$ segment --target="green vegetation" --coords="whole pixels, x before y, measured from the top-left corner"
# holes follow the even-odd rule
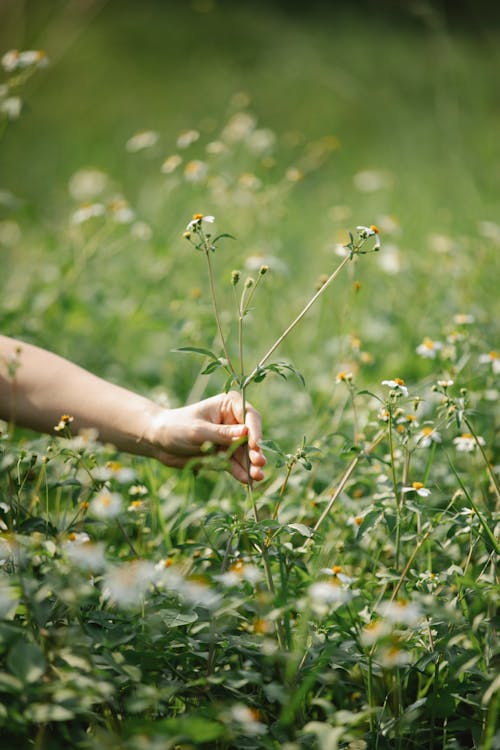
[[[265,481],[248,493],[220,470],[224,457],[207,454],[205,468],[195,475],[123,455],[69,429],[43,438],[3,424],[0,460],[0,737],[14,748],[261,748],[491,750],[500,749],[498,657],[498,322],[498,252],[500,247],[497,84],[500,48],[496,25],[462,17],[448,21],[427,2],[396,18],[365,3],[356,10],[241,3],[118,2],[78,4],[33,0],[0,8],[0,51],[44,49],[50,61],[4,57],[0,96],[0,227],[2,332],[53,349],[106,377],[174,405],[222,390],[229,376],[263,414],[268,461]],[[362,250],[380,238],[381,251],[353,256],[265,365],[281,364],[267,372],[253,370],[323,283],[358,242],[360,225],[377,225]],[[196,213],[215,216],[216,246],[181,236]],[[215,319],[205,256],[210,258],[220,320]],[[3,363],[14,384],[16,363]],[[174,350],[204,349],[206,358]]]

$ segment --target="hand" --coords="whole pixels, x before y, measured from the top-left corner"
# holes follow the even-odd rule
[[[261,436],[261,421],[259,413],[247,402],[245,421],[243,425],[243,407],[241,395],[237,392],[231,391],[188,406],[164,411],[154,417],[153,431],[150,440],[156,447],[155,456],[166,465],[174,467],[183,467],[192,459],[203,455],[200,447],[208,442],[220,449],[229,448],[232,444],[247,436],[246,443],[238,447],[230,457],[230,470],[234,477],[243,483],[248,483],[248,473],[252,480],[260,481],[263,477],[262,467],[267,463],[259,447]]]

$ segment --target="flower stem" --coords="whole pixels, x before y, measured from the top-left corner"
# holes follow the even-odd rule
[[[207,260],[209,280],[212,304],[217,327],[222,347],[229,367],[232,373],[234,374],[235,370],[230,357],[222,330],[215,289],[212,266],[210,256],[210,251],[207,247],[205,250],[205,255]]]
[[[319,289],[308,302],[301,311],[274,343],[262,358],[250,374],[245,378],[244,385],[249,384],[266,362],[307,313],[321,295],[325,292],[328,287],[351,258],[351,255],[347,255]]]

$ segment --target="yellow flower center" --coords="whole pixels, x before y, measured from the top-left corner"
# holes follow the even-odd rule
[[[489,355],[491,359],[498,359],[500,356],[499,352],[493,350],[489,352]]]
[[[462,439],[465,439],[470,440],[468,439],[473,439],[473,435],[470,433],[463,433],[461,436]]]
[[[204,215],[200,213],[198,213],[193,215],[193,220],[198,221],[202,219]]]
[[[423,427],[421,431],[422,432],[424,436],[429,436],[434,432],[434,428],[430,427]]]
[[[399,378],[395,378],[394,381],[398,386],[403,386],[405,385],[405,381],[403,379]]]
[[[369,228],[370,228],[370,230],[377,234],[379,234],[379,230],[377,226],[372,224]]]
[[[424,484],[422,482],[416,481],[412,483],[412,487],[416,490],[422,489],[424,486]]]

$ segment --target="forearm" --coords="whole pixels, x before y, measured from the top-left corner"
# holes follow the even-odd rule
[[[120,450],[152,456],[156,454],[150,438],[149,430],[156,417],[162,410],[150,400],[121,387],[105,381],[63,358],[39,348],[4,336],[0,336],[0,418],[38,431],[52,433],[64,413],[72,417],[71,430],[75,435],[81,428],[96,428],[100,442],[111,442]]]

